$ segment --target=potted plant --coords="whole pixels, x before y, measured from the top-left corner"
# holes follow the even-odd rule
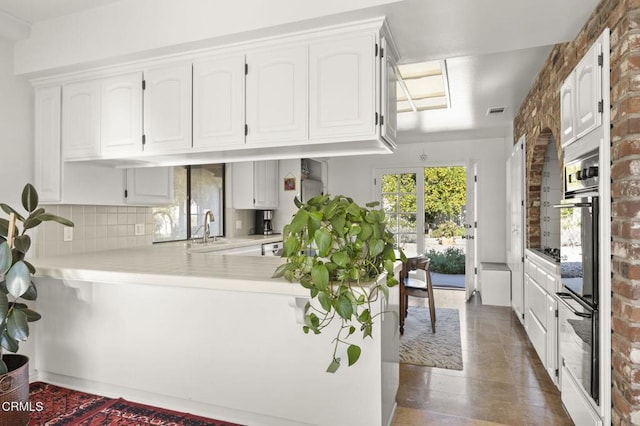
[[[340,367],[341,360],[337,355],[339,345],[347,345],[348,366],[353,365],[360,357],[361,349],[358,345],[348,342],[349,338],[359,330],[364,338],[372,337],[373,325],[377,315],[372,315],[371,304],[382,294],[388,298],[388,288],[399,284],[393,273],[396,257],[393,234],[387,229],[385,213],[380,209],[374,209],[379,203],[369,203],[363,208],[346,196],[321,195],[313,198],[303,205],[296,197],[294,201],[298,209],[291,222],[283,228],[284,251],[282,256],[288,260],[276,269],[273,277],[283,277],[291,282],[296,281],[309,290],[311,298],[305,307],[303,331],[318,334],[335,320],[341,322],[334,343],[333,357],[327,371],[333,373]],[[382,280],[377,279],[385,272],[387,277]],[[401,258],[405,260],[404,253],[400,250]]]
[[[4,352],[18,352],[20,341],[25,341],[29,335],[29,322],[38,321],[42,316],[27,306],[26,301],[35,301],[37,297],[37,290],[31,279],[36,270],[25,258],[32,242],[26,232],[47,221],[54,221],[67,226],[73,226],[72,222],[64,218],[47,213],[44,208],[38,208],[38,195],[36,190],[31,184],[27,184],[22,191],[22,204],[27,213],[25,217],[6,204],[0,202],[0,208],[9,215],[8,219],[0,218],[0,355],[0,401],[3,408],[5,402],[27,402],[29,397],[28,378],[28,358],[22,355],[4,354]],[[22,405],[20,410],[0,412],[0,424],[27,424],[29,420],[29,413]]]

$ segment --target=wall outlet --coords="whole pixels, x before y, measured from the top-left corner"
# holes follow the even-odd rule
[[[145,224],[135,224],[134,232],[136,236],[145,235]]]
[[[235,225],[235,229],[238,230],[242,229],[242,221],[240,220],[236,220]]]
[[[73,227],[71,227],[65,226],[63,229],[63,241],[68,242],[73,241]]]

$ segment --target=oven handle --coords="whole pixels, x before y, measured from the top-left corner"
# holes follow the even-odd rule
[[[552,207],[557,208],[587,208],[592,207],[592,203],[584,202],[576,202],[578,203],[565,204],[555,205]]]
[[[594,314],[581,312],[576,311],[574,307],[568,304],[564,299],[569,299],[574,300],[578,302],[587,309],[593,311],[592,308],[582,303],[569,293],[561,292],[557,292],[558,300],[570,310],[574,314],[581,317],[586,318],[592,318]]]

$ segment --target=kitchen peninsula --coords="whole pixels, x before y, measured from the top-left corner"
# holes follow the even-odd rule
[[[35,325],[35,365],[38,379],[70,387],[245,424],[288,425],[313,424],[388,425],[392,418],[398,384],[398,318],[390,312],[398,309],[398,287],[392,289],[388,306],[381,297],[375,304],[373,314],[385,311],[374,324],[374,338],[358,342],[363,350],[361,359],[352,367],[343,366],[335,375],[324,372],[331,359],[333,331],[329,330],[318,336],[303,334],[301,322],[308,291],[301,286],[270,277],[282,258],[187,252],[183,244],[159,244],[155,246],[36,259],[39,310],[44,318]]]

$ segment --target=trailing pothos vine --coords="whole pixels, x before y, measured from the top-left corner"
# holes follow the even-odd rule
[[[292,220],[283,230],[284,248],[283,255],[288,261],[276,269],[273,277],[283,277],[291,282],[297,281],[310,291],[311,300],[306,304],[303,331],[318,334],[334,320],[341,321],[335,340],[332,360],[326,372],[334,373],[340,366],[341,360],[338,354],[339,345],[347,345],[348,366],[353,365],[360,358],[361,348],[347,340],[359,330],[363,338],[372,337],[374,321],[379,314],[372,315],[372,305],[382,293],[388,299],[388,288],[399,284],[393,273],[396,254],[394,247],[394,236],[386,227],[386,217],[383,210],[375,208],[379,202],[369,203],[362,207],[346,196],[321,195],[313,198],[303,205],[296,197],[294,201],[298,209]],[[385,281],[378,280],[379,274],[387,273]],[[399,250],[402,260],[406,259],[403,252]]]

